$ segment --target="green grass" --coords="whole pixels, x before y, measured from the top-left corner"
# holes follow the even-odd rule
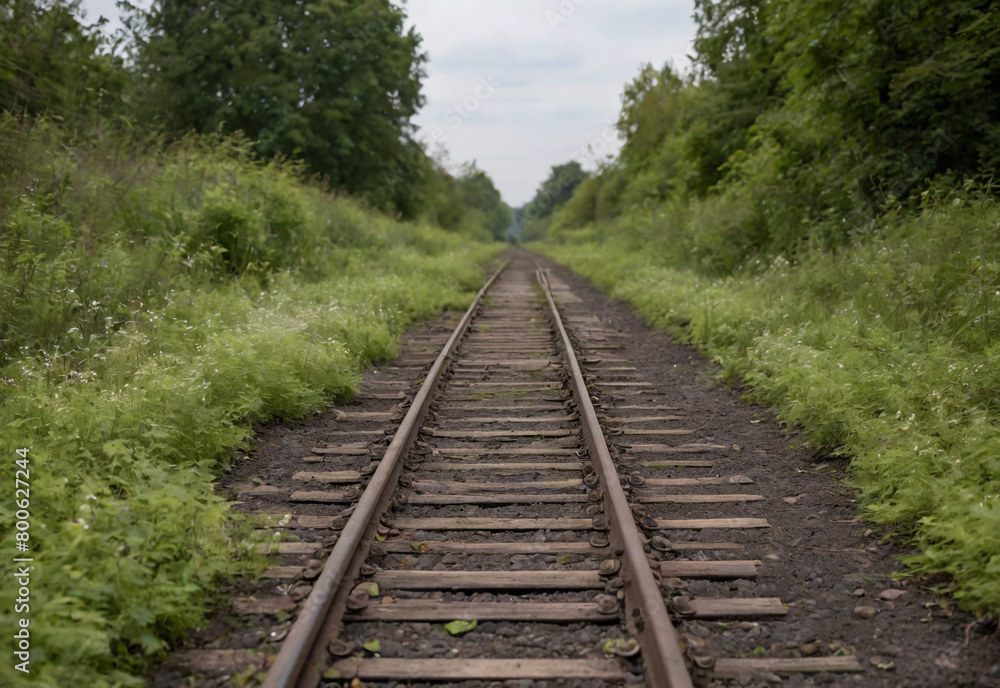
[[[15,547],[13,490],[15,449],[30,447],[31,645],[31,676],[13,670],[10,656],[0,667],[0,683],[6,686],[145,685],[140,673],[172,641],[201,622],[220,582],[258,570],[249,525],[213,493],[212,482],[251,445],[253,422],[297,418],[354,393],[364,365],[393,356],[399,335],[408,324],[444,309],[466,306],[483,279],[477,265],[499,249],[427,227],[400,224],[305,182],[292,165],[255,165],[240,140],[191,140],[160,154],[121,141],[71,149],[54,145],[59,133],[43,123],[30,129],[5,119],[0,122],[0,192],[3,196],[0,262],[0,453],[10,498],[1,499],[0,575],[9,580]],[[0,586],[0,635],[14,635],[16,586]]]
[[[943,199],[927,199],[920,214],[884,217],[880,230],[837,254],[805,247],[792,262],[780,256],[769,265],[748,265],[735,276],[715,277],[680,268],[667,237],[637,237],[624,222],[575,234],[590,240],[540,244],[536,248],[589,278],[609,295],[629,301],[649,323],[700,349],[721,365],[724,377],[746,382],[749,400],[775,406],[785,424],[805,428],[812,445],[851,457],[850,483],[859,491],[863,516],[913,540],[920,553],[906,559],[911,573],[946,573],[954,579],[954,594],[966,609],[1000,612],[1000,343],[1000,212],[988,194],[970,189]]]

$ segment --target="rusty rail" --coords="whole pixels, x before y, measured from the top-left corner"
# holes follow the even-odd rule
[[[694,688],[680,646],[680,639],[669,618],[658,583],[652,574],[630,508],[588,391],[572,344],[552,295],[544,270],[539,266],[536,275],[547,300],[571,372],[570,381],[594,467],[604,491],[604,508],[611,526],[610,539],[616,551],[620,550],[623,564],[620,575],[624,581],[626,621],[630,631],[640,643],[648,685],[657,688]]]
[[[486,292],[506,267],[504,262],[480,290],[430,369],[370,481],[351,515],[333,549],[300,614],[294,623],[263,683],[263,688],[291,688],[295,686],[315,685],[320,678],[314,663],[307,662],[316,653],[321,653],[322,632],[335,598],[352,567],[359,564],[357,555],[367,536],[368,542],[397,484],[402,465],[402,459],[410,449],[420,429],[436,387],[458,343],[464,335]]]

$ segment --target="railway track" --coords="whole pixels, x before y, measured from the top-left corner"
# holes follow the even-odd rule
[[[686,590],[691,580],[753,579],[762,563],[748,557],[738,533],[769,526],[765,519],[740,517],[740,506],[760,499],[748,478],[712,473],[712,456],[729,448],[693,437],[682,410],[667,405],[653,386],[637,378],[618,335],[583,310],[565,285],[551,279],[521,252],[487,284],[453,332],[432,332],[411,347],[412,365],[420,368],[436,354],[419,389],[389,411],[355,415],[380,427],[351,431],[350,441],[368,432],[377,443],[387,420],[400,421],[379,459],[357,470],[363,442],[333,441],[313,448],[304,477],[325,487],[298,491],[296,501],[310,506],[296,515],[292,527],[340,530],[336,538],[282,543],[280,554],[315,558],[305,567],[276,567],[269,575],[289,578],[281,597],[255,600],[248,613],[299,612],[267,670],[265,688],[362,682],[366,685],[458,683],[471,686],[523,680],[538,686],[639,684],[685,688],[755,672],[860,671],[854,656],[771,658],[719,657],[698,638],[674,629],[692,619],[744,622],[783,616],[788,609],[778,598],[728,597],[697,597]],[[684,509],[709,505],[727,512],[723,518],[686,518]],[[389,401],[401,395],[398,381],[371,395]],[[293,603],[296,584],[309,593],[301,607]],[[704,532],[733,534],[716,540],[699,537]],[[356,486],[331,490],[338,481]],[[315,579],[310,588],[296,578]]]

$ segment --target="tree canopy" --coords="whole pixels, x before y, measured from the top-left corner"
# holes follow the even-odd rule
[[[458,179],[458,188],[463,205],[481,214],[480,222],[495,240],[505,240],[512,221],[512,214],[510,208],[503,201],[499,192],[488,175],[477,167],[474,162],[464,166]]]
[[[250,3],[192,0],[156,0],[147,13],[134,8],[132,25],[141,39],[139,62],[154,87],[147,107],[168,130],[181,135],[192,129],[200,132],[241,131],[257,141],[259,155],[267,159],[277,154],[303,159],[312,171],[328,178],[333,186],[365,197],[379,205],[410,206],[403,195],[411,186],[390,183],[399,161],[414,158],[411,118],[424,102],[420,90],[426,56],[420,50],[421,39],[414,29],[403,30],[404,11],[387,0],[315,0],[308,2],[266,0]]]
[[[692,70],[683,78],[670,65],[657,69],[649,64],[624,88],[618,129],[625,142],[619,157],[577,193],[555,225],[566,226],[625,215],[658,212],[674,219],[691,246],[689,253],[711,270],[730,271],[763,254],[792,253],[811,241],[837,248],[876,228],[879,215],[901,204],[919,204],[922,193],[935,185],[952,186],[971,178],[988,179],[1000,163],[1000,12],[987,0],[939,3],[880,0],[847,4],[830,0],[695,0],[697,30]]]
[[[0,110],[30,117],[44,116],[57,117],[74,127],[82,120],[91,125],[95,117],[109,112],[109,107],[120,93],[127,78],[121,67],[121,62],[101,50],[103,38],[97,25],[85,25],[79,21],[80,1],[64,2],[58,1],[6,0],[0,3],[0,99]]]

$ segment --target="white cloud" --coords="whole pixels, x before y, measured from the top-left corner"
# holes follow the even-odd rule
[[[443,128],[452,161],[473,160],[492,176],[507,202],[517,206],[529,200],[552,166],[571,159],[606,132],[609,122],[617,118],[622,90],[646,61],[658,66],[670,60],[678,68],[686,67],[694,32],[691,1],[635,0],[631,2],[584,0],[409,0],[405,6],[430,58],[424,92],[428,101],[416,120],[423,136]],[[501,85],[456,128],[446,120],[456,104],[473,92],[478,78],[490,76]]]

